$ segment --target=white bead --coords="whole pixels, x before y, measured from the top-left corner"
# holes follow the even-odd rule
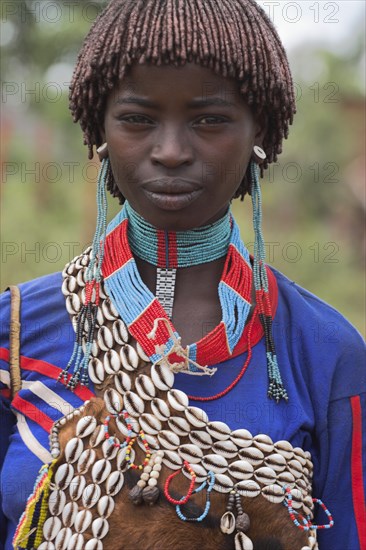
[[[157,479],[151,478],[150,478],[148,482],[148,485],[151,487],[153,487],[157,485]]]
[[[144,488],[146,486],[146,482],[140,479],[137,483],[137,486],[141,488]]]
[[[142,474],[141,475],[141,480],[148,481],[149,477],[149,474],[148,473],[144,473]]]
[[[152,471],[154,472],[151,472],[150,477],[154,479],[158,479],[159,478],[160,472],[156,471]]]
[[[162,468],[162,465],[160,464],[155,464],[153,467],[153,471],[157,471],[160,472]]]
[[[148,473],[148,474],[152,471],[152,467],[150,466],[145,466],[144,471],[143,469],[144,473]]]
[[[156,452],[158,453],[156,453],[158,457],[163,457],[164,455],[164,451],[160,450],[158,451]]]
[[[161,456],[157,456],[155,459],[155,464],[161,464],[162,462],[162,458]]]

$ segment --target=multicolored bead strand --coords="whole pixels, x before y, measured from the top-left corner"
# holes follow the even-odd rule
[[[93,240],[92,247],[91,259],[87,268],[85,278],[85,300],[77,319],[76,339],[71,357],[67,365],[59,375],[58,380],[63,382],[66,386],[73,391],[78,384],[89,386],[88,365],[95,334],[96,318],[99,304],[100,284],[102,277],[101,269],[104,257],[105,241],[107,225],[107,207],[106,184],[111,169],[109,159],[107,158],[102,161],[98,178],[97,191],[97,225]],[[69,371],[73,365],[73,374],[69,378]],[[83,343],[86,349],[83,352]],[[86,337],[84,343],[84,335],[86,332]]]
[[[321,500],[316,498],[312,498],[313,502],[319,504],[325,513],[329,520],[329,524],[317,525],[312,523],[309,516],[305,517],[295,512],[292,506],[292,496],[290,487],[286,486],[283,488],[285,492],[285,497],[284,504],[287,509],[291,519],[295,525],[295,526],[304,531],[316,530],[329,529],[334,526],[334,521],[332,515]],[[302,525],[299,521],[299,518],[303,523]]]
[[[268,396],[274,399],[277,403],[282,399],[288,402],[288,397],[287,392],[283,384],[278,364],[272,333],[272,322],[273,318],[268,293],[268,281],[265,263],[265,253],[264,240],[262,230],[262,205],[261,192],[259,180],[259,168],[256,162],[251,161],[252,196],[253,214],[253,223],[255,239],[254,244],[254,257],[253,274],[256,297],[256,301],[259,313],[259,318],[263,327],[265,337],[267,365],[269,381]]]
[[[172,504],[177,505],[181,505],[187,503],[193,492],[196,479],[196,475],[188,462],[185,459],[183,463],[183,468],[186,468],[191,477],[191,481],[187,492],[185,496],[178,500],[170,496],[169,492],[169,488],[171,481],[180,473],[180,469],[176,471],[167,478],[164,487],[164,494],[168,501]]]
[[[180,507],[182,503],[176,505],[176,512],[178,516],[182,521],[193,522],[200,522],[204,520],[208,515],[211,503],[210,500],[210,494],[213,488],[215,481],[215,476],[213,472],[209,470],[208,475],[208,480],[206,480],[197,488],[192,492],[192,495],[201,492],[207,485],[206,498],[206,502],[204,510],[200,516],[196,518],[190,518],[185,516],[182,512]]]

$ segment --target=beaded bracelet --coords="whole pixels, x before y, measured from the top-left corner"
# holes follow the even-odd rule
[[[334,521],[331,514],[324,504],[320,499],[314,498],[312,499],[314,503],[318,503],[324,511],[329,519],[329,524],[319,525],[313,524],[310,519],[310,516],[305,517],[295,512],[292,506],[292,496],[290,487],[284,485],[283,489],[286,493],[284,503],[295,526],[304,531],[308,531],[312,529],[328,529],[334,526]],[[302,526],[298,519],[299,519],[303,522]]]
[[[200,522],[204,520],[207,516],[211,505],[210,498],[210,494],[213,488],[215,481],[215,477],[213,471],[208,471],[209,480],[206,495],[206,504],[204,510],[200,516],[196,518],[188,518],[181,512],[180,505],[183,504],[184,496],[181,500],[181,504],[176,504],[176,512],[178,516],[182,521],[195,522]],[[207,484],[207,480],[205,480],[199,487],[195,489],[192,493],[193,494],[199,493],[201,491],[205,488]]]
[[[164,487],[164,494],[168,501],[172,504],[178,505],[185,504],[189,499],[191,497],[196,480],[196,475],[189,463],[185,460],[183,463],[183,468],[185,467],[188,472],[191,476],[191,480],[189,488],[187,494],[179,500],[177,500],[170,496],[169,491],[169,486],[173,478],[177,476],[181,472],[179,470],[170,475],[166,480]]]

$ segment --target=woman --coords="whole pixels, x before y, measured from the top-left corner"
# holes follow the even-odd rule
[[[2,488],[3,538],[5,548],[141,548],[316,549],[349,550],[365,548],[365,510],[363,502],[361,412],[365,405],[364,347],[360,335],[338,312],[264,264],[259,176],[278,156],[295,112],[294,93],[286,55],[271,22],[253,0],[115,1],[97,18],[80,52],[70,91],[70,106],[75,120],[80,122],[91,159],[96,146],[101,162],[97,196],[98,216],[93,246],[58,273],[21,285],[21,388],[11,400],[4,395]],[[254,257],[250,257],[229,209],[232,198],[252,196],[255,240]],[[2,331],[2,380],[8,389],[16,367],[9,357],[9,330]],[[338,338],[328,342],[314,341],[314,326],[336,323]],[[118,216],[106,225],[106,188],[124,204]],[[2,297],[5,330],[10,316],[10,298],[7,292]]]

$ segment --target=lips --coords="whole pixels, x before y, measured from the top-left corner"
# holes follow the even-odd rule
[[[152,203],[159,208],[166,210],[179,210],[188,206],[197,199],[203,190],[199,183],[192,181],[179,178],[158,178],[160,179],[150,180],[143,185],[144,192]]]

